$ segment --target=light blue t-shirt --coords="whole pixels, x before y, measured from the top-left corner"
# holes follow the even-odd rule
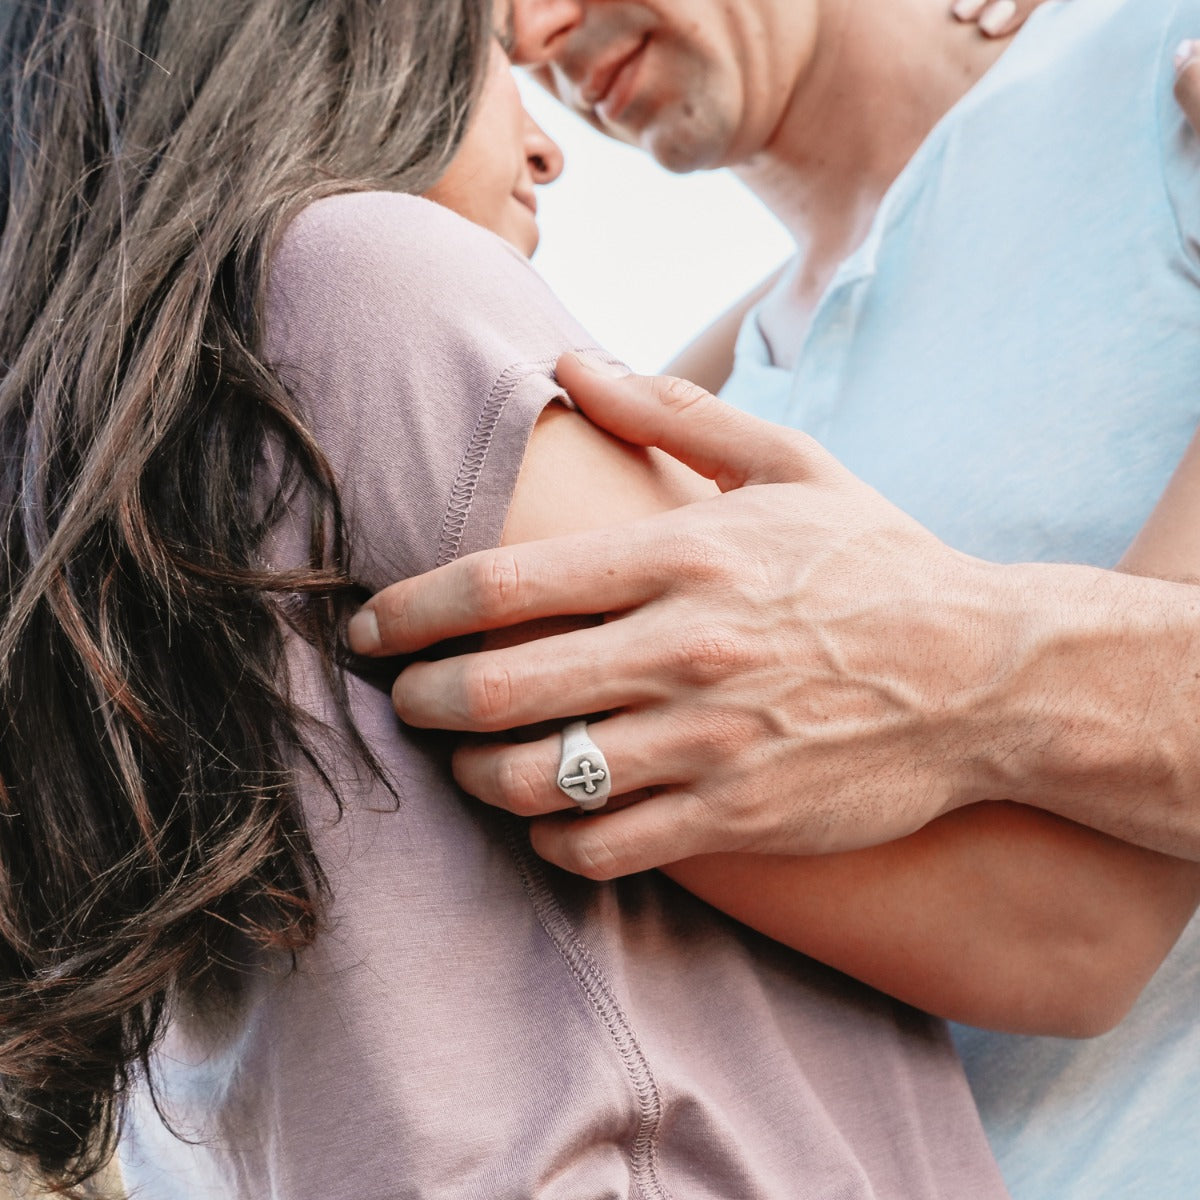
[[[939,124],[887,195],[865,244],[844,263],[819,306],[793,371],[774,367],[753,313],[743,327],[727,398],[752,412],[811,432],[851,469],[957,549],[994,560],[1115,563],[1147,517],[1200,420],[1200,150],[1173,99],[1172,51],[1182,38],[1200,36],[1200,0],[1074,0],[1040,9],[997,64]],[[1021,1038],[959,1028],[956,1034],[993,1148],[1016,1200],[1173,1200],[1200,1197],[1200,923],[1194,921],[1129,1018],[1112,1034],[1087,1042]]]

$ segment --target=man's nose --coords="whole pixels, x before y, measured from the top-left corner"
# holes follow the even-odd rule
[[[535,65],[549,62],[557,56],[565,39],[583,20],[586,0],[513,0],[512,14],[514,41],[512,57],[514,62],[523,65]]]

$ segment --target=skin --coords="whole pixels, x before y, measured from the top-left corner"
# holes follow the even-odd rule
[[[745,495],[691,513],[679,546],[722,546],[721,588],[708,587],[688,561],[676,566],[696,587],[673,615],[674,630],[720,629],[725,664],[788,661],[797,675],[730,669],[721,684],[756,751],[747,757],[751,840],[761,849],[806,852],[850,848],[911,832],[951,807],[999,797],[1040,806],[1129,840],[1192,857],[1200,850],[1200,828],[1188,781],[1197,777],[1197,670],[1184,672],[1173,690],[1155,686],[1197,655],[1191,644],[1196,600],[1192,591],[1079,567],[989,567],[948,551],[855,480],[843,480],[835,512],[802,476],[781,482],[773,516],[753,535],[744,530]],[[508,660],[514,691],[479,719],[491,729],[563,716],[565,689],[572,693],[571,712],[631,706],[643,688],[644,658],[628,617],[549,664],[536,646]],[[897,170],[922,122],[910,106],[887,106],[891,124],[848,112],[848,123],[800,121],[792,101],[761,155],[782,170],[799,146],[821,144],[831,123],[865,151],[857,173],[834,172],[836,184],[819,179],[807,189],[816,214],[829,213],[829,198],[867,192]],[[872,20],[851,37],[844,19],[824,43],[816,37],[789,94],[805,93],[825,116],[838,112],[824,64],[833,40],[840,76],[852,78],[895,58],[900,30]],[[928,88],[945,104],[987,65],[968,29],[942,29]],[[630,561],[650,551],[651,530],[621,556],[589,564],[585,580],[573,555],[572,591],[595,582],[616,609],[628,610],[644,599],[610,581],[636,578]],[[431,724],[448,722],[442,681],[424,671],[409,671],[396,690],[404,714]],[[664,830],[647,842],[613,841],[610,874],[667,860],[679,840]],[[452,606],[453,573],[378,598],[369,608],[377,615],[417,592],[426,611]],[[677,774],[685,760],[703,761],[703,746],[659,730],[655,758]],[[524,23],[526,42],[567,49],[586,24]],[[554,593],[554,571],[541,581],[525,569],[520,604],[570,608],[570,597]],[[701,830],[674,831],[698,851],[720,844],[728,835],[716,803]],[[805,266],[781,288],[781,304],[802,309],[812,278]],[[596,640],[606,647],[604,683],[579,685]],[[778,777],[809,780],[810,799],[779,801]],[[813,728],[804,713],[840,711],[838,738]],[[815,243],[835,243],[845,225],[812,217]],[[676,728],[694,703],[695,679],[678,682]],[[861,766],[868,747],[878,782],[864,798]],[[590,6],[527,2],[533,11],[592,12]],[[461,624],[502,624],[479,603]],[[812,670],[814,645],[843,671]],[[877,551],[868,557],[847,550],[847,531]],[[793,562],[820,564],[821,574],[807,568],[798,591]],[[769,749],[753,736],[755,726],[774,735]],[[359,622],[359,646],[373,644],[365,623]],[[755,580],[757,594],[738,596],[746,578]],[[769,616],[746,629],[745,611]],[[731,421],[729,445],[746,435]],[[926,634],[910,638],[913,613]],[[756,82],[761,95],[787,90]],[[890,652],[907,640],[912,657]],[[913,16],[919,40],[929,31]],[[846,688],[847,669],[861,684]]]
[[[976,23],[984,37],[1002,37],[1010,34],[1020,27],[1033,9],[1045,0],[956,0],[952,8],[952,15],[957,19],[966,23]]]
[[[536,187],[552,182],[561,174],[563,163],[561,151],[524,110],[506,53],[498,43],[493,46],[481,95],[474,115],[455,158],[426,196],[502,237],[527,256],[533,255],[539,240]]]
[[[661,495],[636,526],[486,553],[384,591],[352,625],[351,640],[361,652],[410,652],[447,636],[577,613],[619,612],[619,619],[542,641],[408,668],[393,693],[400,716],[413,725],[491,731],[604,711],[591,732],[638,801],[583,819],[559,818],[566,801],[553,787],[556,739],[462,748],[454,761],[459,782],[483,799],[535,817],[534,844],[549,860],[595,878],[706,855],[670,869],[688,886],[761,929],[936,1012],[1003,1028],[1066,1033],[1096,1033],[1120,1017],[1190,916],[1197,900],[1196,868],[1123,842],[1198,856],[1200,833],[1188,780],[1195,779],[1200,668],[1192,634],[1200,609],[1193,587],[1079,567],[996,567],[950,551],[803,438],[732,413],[700,391],[664,380],[601,381],[566,362],[559,375],[590,417],[630,443],[659,446],[717,483],[724,495],[672,510]],[[663,158],[671,136],[698,161],[725,161],[768,125],[772,133],[742,169],[761,194],[780,193],[806,154],[839,154],[824,139],[844,91],[882,71],[892,95],[914,81],[903,46],[930,35],[919,11],[888,12],[865,28],[833,2],[807,27],[791,4],[771,46],[810,31],[790,87],[781,86],[768,53],[742,90],[723,86],[763,6],[745,2],[718,55],[684,23],[664,24],[660,59],[645,49],[639,88],[599,114]],[[779,286],[780,330],[795,325],[930,122],[992,61],[942,32],[919,97],[834,124],[857,159],[793,188],[804,202],[779,214],[807,230],[812,253]],[[559,21],[518,21],[518,45],[540,47],[569,67],[571,42],[594,10],[669,17],[667,0],[653,6],[527,0],[526,13]],[[576,532],[637,515],[608,502],[637,490],[595,468],[599,511],[564,519],[561,498],[526,520],[520,488],[507,541]],[[562,443],[538,432],[523,477],[536,492],[544,444],[559,474]],[[1161,545],[1132,565],[1180,575]],[[711,92],[715,114],[698,123],[694,109]],[[591,429],[570,413],[545,427]],[[774,125],[761,115],[784,94]]]
[[[813,16],[804,4],[793,6],[787,19],[774,22],[769,41],[758,13],[749,5],[726,5],[717,0],[691,0],[685,8],[656,0],[609,0],[602,4],[515,4],[516,60],[540,65],[539,77],[564,102],[601,131],[647,151],[671,171],[685,171],[736,163],[768,138],[783,102],[789,62],[812,53]],[[552,55],[547,55],[547,40],[555,44]]]
[[[679,171],[730,165],[807,248],[801,270],[779,290],[780,305],[811,305],[844,255],[861,239],[884,192],[934,124],[995,59],[1003,47],[950,20],[941,0],[900,0],[882,7],[856,0],[638,0],[516,0],[514,59],[533,65],[544,82],[567,104],[602,130],[647,150],[665,167]],[[612,70],[631,54],[630,66],[613,78]]]
[[[715,393],[721,389],[732,373],[737,339],[744,319],[753,307],[766,296],[777,283],[780,274],[776,271],[731,306],[680,352],[666,368],[668,374],[690,380]]]
[[[1194,129],[1200,132],[1200,42],[1191,41],[1177,48],[1176,55],[1177,81],[1175,91],[1176,98],[1186,114]]]
[[[1127,1010],[1189,919],[1200,896],[1200,873],[1193,864],[1140,849],[1025,806],[982,803],[956,812],[889,846],[819,857],[709,854],[663,868],[690,890],[775,938],[938,1015],[1014,1032],[1088,1036],[1110,1029]],[[558,371],[578,402],[593,416],[602,408],[619,441],[566,410],[551,409],[535,431],[506,528],[505,543],[557,537],[585,556],[607,551],[624,533],[608,526],[711,497],[712,485],[653,450],[639,452],[635,445],[662,445],[676,455],[678,405],[688,404],[687,437],[702,424],[709,453],[691,462],[702,472],[730,467],[724,452],[730,423],[744,418],[687,384],[665,389],[659,380],[596,378],[568,357]],[[685,855],[685,830],[702,823],[705,801],[687,790],[668,788],[609,812],[580,819],[562,795],[544,786],[558,755],[556,736],[533,739],[498,757],[487,744],[467,743],[455,753],[454,772],[464,787],[534,820],[533,845],[550,859],[582,849],[582,872],[600,878],[609,873],[608,848],[628,823],[636,838],[662,818]],[[756,422],[758,437],[746,441],[733,484],[770,506],[771,476],[796,471],[795,456],[834,493],[845,472],[800,434],[789,434],[790,446],[777,445],[778,430]],[[572,627],[598,633],[591,618],[569,619],[533,608],[524,610],[525,622],[493,634],[492,645],[520,650],[531,636],[554,658]],[[1169,568],[1180,566],[1176,547],[1200,510],[1176,503],[1148,525]],[[721,773],[718,790],[733,787],[738,751],[722,730],[721,715],[697,714],[713,744],[704,765]],[[460,728],[475,723],[470,695],[486,696],[492,689],[467,675],[453,681],[438,723]],[[489,587],[502,557],[487,553],[465,561],[460,597]],[[407,620],[423,631],[436,620],[453,629],[460,618],[452,606],[436,615],[407,609],[388,636],[405,645]],[[643,582],[671,576],[673,530],[668,526]],[[593,487],[562,496],[561,473],[585,455]],[[624,713],[591,724],[593,736],[607,753],[631,715]],[[653,768],[652,749],[620,759],[625,778]],[[554,562],[555,541],[544,541],[545,563],[526,562],[533,573]],[[654,667],[653,645],[666,637],[662,629],[642,641],[644,655]],[[740,844],[727,807],[723,848]],[[669,720],[648,695],[640,716]],[[1151,570],[1157,560],[1143,556],[1136,567]],[[1200,451],[1187,468],[1200,476]],[[446,682],[438,664],[421,664],[429,670]]]

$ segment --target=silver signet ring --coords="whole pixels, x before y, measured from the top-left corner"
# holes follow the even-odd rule
[[[567,724],[561,732],[561,754],[556,778],[558,787],[583,810],[594,810],[603,806],[611,792],[611,776],[603,753],[588,735],[586,721],[578,720]]]

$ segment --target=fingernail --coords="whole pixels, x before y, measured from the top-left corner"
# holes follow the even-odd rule
[[[979,19],[979,26],[982,31],[989,36],[997,36],[1004,32],[1015,16],[1017,11],[1015,0],[997,0],[986,7]]]
[[[1179,43],[1174,53],[1174,64],[1177,72],[1182,70],[1192,59],[1196,55],[1197,44],[1194,40],[1186,39]]]
[[[577,355],[573,356],[583,369],[598,375],[609,378],[622,378],[630,373],[627,368],[620,364],[609,361],[590,355]]]
[[[956,0],[951,10],[954,17],[962,22],[971,21],[976,18],[988,0]]]
[[[359,654],[369,654],[377,652],[381,647],[381,638],[377,618],[373,610],[363,607],[349,621],[347,629],[348,640],[352,650]]]

